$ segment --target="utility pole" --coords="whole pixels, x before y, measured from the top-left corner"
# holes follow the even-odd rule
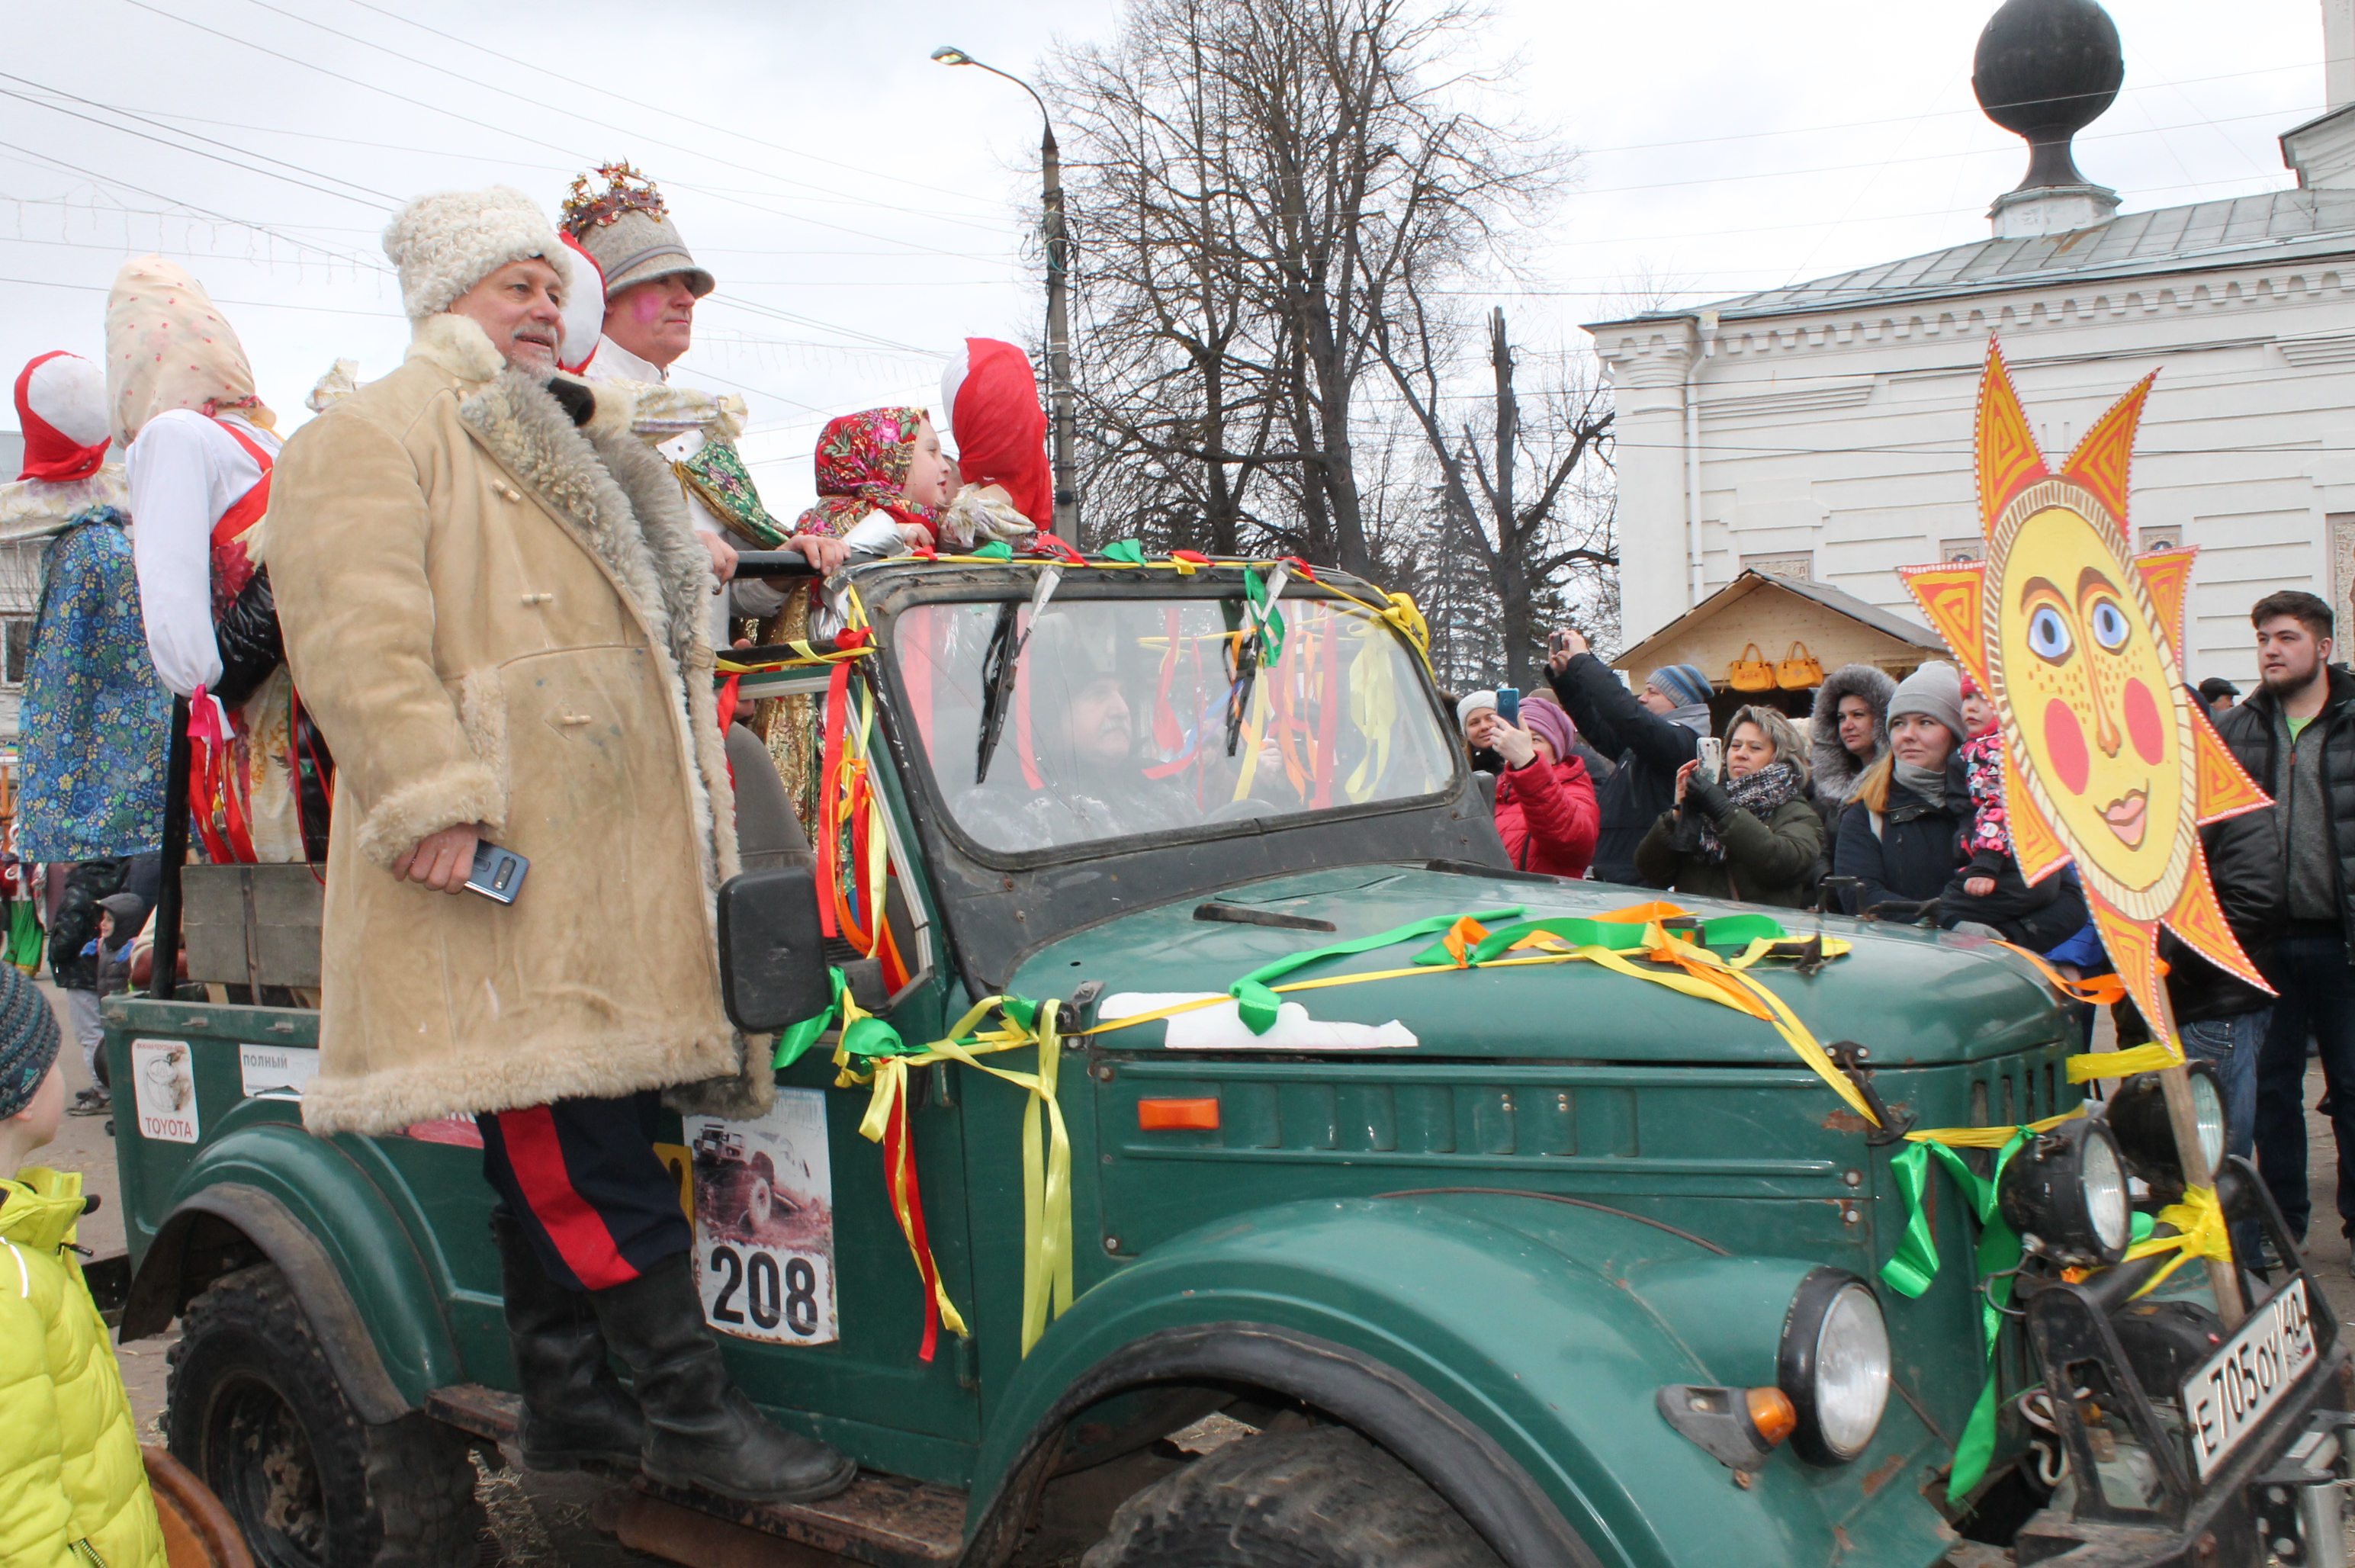
[[[1068,300],[1068,235],[1060,171],[1060,154],[1047,106],[1032,85],[951,46],[933,50],[931,59],[950,66],[973,66],[1018,85],[1034,99],[1042,115],[1041,165],[1042,168],[1043,234],[1047,254],[1047,330],[1054,486],[1053,533],[1076,548],[1081,533],[1075,462],[1075,420],[1069,354]]]

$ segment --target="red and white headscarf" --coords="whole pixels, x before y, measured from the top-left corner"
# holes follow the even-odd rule
[[[63,484],[90,478],[102,466],[109,444],[109,416],[104,373],[88,360],[65,351],[52,351],[29,360],[15,381],[15,400],[24,441],[24,466],[18,479]]]
[[[251,368],[235,331],[218,313],[201,284],[178,265],[152,253],[125,262],[116,277],[107,310],[107,370],[112,435],[127,448],[150,419],[166,411],[187,408],[209,416],[234,410],[258,424],[272,425],[272,418],[257,395]]]
[[[985,338],[967,338],[964,354],[952,360],[943,377],[943,405],[955,445],[962,483],[967,486],[997,485],[1006,490],[1017,510],[1040,529],[1053,527],[1053,484],[1046,447],[1047,417],[1040,404],[1035,375],[1027,356],[1014,344]]]

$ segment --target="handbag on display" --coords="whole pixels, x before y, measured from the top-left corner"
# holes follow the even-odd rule
[[[1795,640],[1775,669],[1776,683],[1783,690],[1810,690],[1821,685],[1825,677],[1824,668],[1802,642]]]
[[[1776,683],[1776,667],[1765,658],[1756,643],[1745,645],[1742,655],[1729,664],[1728,683],[1733,689],[1747,692],[1764,692],[1774,689]]]

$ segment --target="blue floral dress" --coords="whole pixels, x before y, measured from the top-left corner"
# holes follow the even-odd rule
[[[80,515],[49,545],[45,562],[45,585],[21,709],[17,851],[27,861],[72,861],[121,857],[160,849],[171,696],[157,677],[148,651],[125,517],[106,506]]]

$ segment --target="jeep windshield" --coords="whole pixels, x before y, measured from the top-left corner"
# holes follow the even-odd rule
[[[890,643],[900,689],[940,797],[964,835],[989,851],[1036,851],[1144,835],[1180,833],[1247,818],[1275,819],[1428,798],[1454,783],[1457,751],[1427,698],[1413,652],[1381,617],[1349,601],[1305,595],[1278,601],[1282,636],[1261,635],[1241,596],[1083,598],[1067,586],[1035,620],[1028,598],[919,603],[896,615]]]

